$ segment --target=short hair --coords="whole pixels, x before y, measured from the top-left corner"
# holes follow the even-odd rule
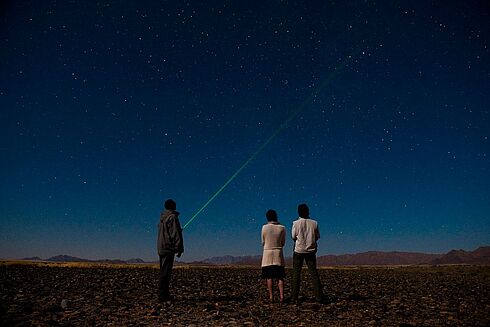
[[[278,216],[276,211],[271,209],[269,209],[266,213],[266,215],[267,221],[272,222],[277,222],[278,220]]]
[[[304,203],[298,205],[298,213],[300,217],[305,218],[309,217],[309,207]]]
[[[172,199],[167,199],[164,204],[165,209],[170,210],[176,210],[176,202]]]

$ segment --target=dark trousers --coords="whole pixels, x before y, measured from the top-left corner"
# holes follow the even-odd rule
[[[298,299],[300,287],[301,279],[301,274],[303,263],[303,261],[306,261],[310,277],[311,277],[314,289],[315,301],[322,301],[323,295],[322,287],[316,266],[316,253],[298,253],[294,252],[293,257],[293,272],[292,291],[291,298],[294,302]]]
[[[171,275],[174,259],[175,254],[170,253],[165,255],[160,255],[160,263],[159,286],[159,296],[161,299],[170,298],[169,288],[171,279]]]

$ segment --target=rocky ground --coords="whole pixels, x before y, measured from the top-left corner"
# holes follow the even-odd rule
[[[174,269],[173,282],[174,301],[167,303],[158,303],[156,294],[158,271],[155,267],[115,267],[110,265],[87,267],[65,267],[60,265],[10,264],[2,263],[0,267],[0,325],[13,326],[45,325],[60,326],[86,325],[91,326],[160,325],[183,326],[224,325],[255,326],[282,325],[305,326],[330,325],[353,326],[490,326],[490,267],[464,266],[333,269],[321,269],[320,274],[328,300],[327,304],[317,304],[313,302],[312,290],[306,269],[303,275],[301,304],[290,304],[268,303],[265,286],[260,278],[260,268],[231,268],[179,267]],[[286,296],[290,292],[289,277],[286,281]]]

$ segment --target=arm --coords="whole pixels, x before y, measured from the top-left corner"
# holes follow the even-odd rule
[[[280,236],[280,243],[281,247],[284,247],[285,243],[285,228],[283,228],[281,233]]]
[[[184,251],[182,229],[180,225],[180,222],[177,216],[174,216],[172,230],[172,240],[174,240],[174,245],[177,251],[177,256],[180,257],[180,256]]]
[[[262,227],[261,238],[261,243],[263,247],[265,244],[265,229],[264,231],[265,227],[264,229],[265,226]]]
[[[295,242],[297,239],[297,235],[298,235],[295,224],[293,222],[292,229],[292,238]]]
[[[320,238],[320,234],[318,224],[316,224],[315,231],[315,240],[321,239]]]

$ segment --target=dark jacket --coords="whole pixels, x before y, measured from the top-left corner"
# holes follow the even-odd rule
[[[179,216],[179,212],[171,210],[167,210],[162,212],[160,216],[160,221],[158,225],[158,229],[157,248],[159,255],[166,255],[172,253],[184,253],[182,230],[178,217]]]

